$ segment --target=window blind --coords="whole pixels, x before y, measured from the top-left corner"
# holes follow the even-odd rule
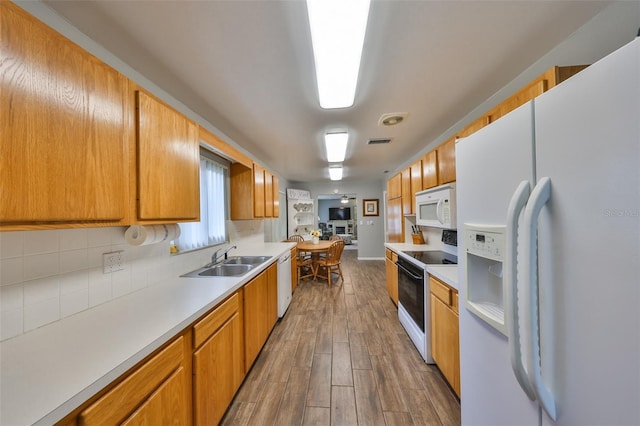
[[[180,223],[181,234],[175,243],[180,251],[191,250],[222,243],[226,241],[225,216],[225,202],[226,198],[225,171],[224,167],[205,157],[200,156],[200,222]]]

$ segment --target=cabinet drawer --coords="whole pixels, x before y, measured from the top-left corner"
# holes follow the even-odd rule
[[[458,292],[457,293],[454,289],[452,292],[452,299],[451,308],[452,308],[454,312],[458,313],[458,305],[459,301]]]
[[[451,299],[451,288],[442,283],[438,280],[430,276],[430,289],[431,293],[435,295],[436,297],[449,306],[452,304]]]
[[[395,263],[397,262],[398,258],[398,257],[397,253],[387,248],[385,250],[385,254],[386,258],[390,260]]]
[[[201,320],[193,326],[194,348],[198,348],[203,343],[231,317],[240,309],[240,298],[237,292],[235,293]]]
[[[180,367],[184,360],[183,337],[181,336],[172,343],[145,363],[114,388],[82,412],[78,419],[80,425],[105,424],[118,424],[134,411],[146,399],[175,371]]]

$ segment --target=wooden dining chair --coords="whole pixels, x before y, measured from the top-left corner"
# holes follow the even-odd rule
[[[312,258],[311,253],[300,250],[296,248],[296,259],[297,280],[298,286],[303,278],[315,277],[315,270],[314,263]],[[304,238],[300,235],[292,235],[288,237],[287,241],[299,243],[304,241]]]
[[[329,237],[329,241],[334,241],[343,240],[343,238],[341,236],[334,234]]]
[[[326,278],[328,282],[328,286],[331,287],[332,281],[332,273],[338,273],[340,278],[344,281],[343,275],[341,269],[341,256],[345,245],[344,241],[341,239],[333,242],[327,251],[325,257],[318,260],[314,273],[314,281],[317,277]],[[319,274],[321,267],[326,273],[326,275],[321,275]]]

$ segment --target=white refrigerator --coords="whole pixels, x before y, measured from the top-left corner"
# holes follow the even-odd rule
[[[459,241],[461,395],[462,424],[473,425],[640,425],[640,39],[635,40],[563,83],[456,144],[458,229]]]

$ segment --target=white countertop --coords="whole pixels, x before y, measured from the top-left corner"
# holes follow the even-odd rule
[[[458,265],[427,265],[427,272],[437,278],[444,282],[453,288],[459,291],[458,284]],[[386,247],[396,252],[405,251],[422,251],[439,250],[438,248],[424,244],[418,244],[420,245],[405,243],[385,243],[385,247]]]
[[[265,255],[274,257],[242,277],[189,278],[171,277],[165,281],[0,343],[0,425],[54,424],[188,326],[201,316],[257,275],[293,247],[295,243],[265,243],[239,247],[233,255]]]

